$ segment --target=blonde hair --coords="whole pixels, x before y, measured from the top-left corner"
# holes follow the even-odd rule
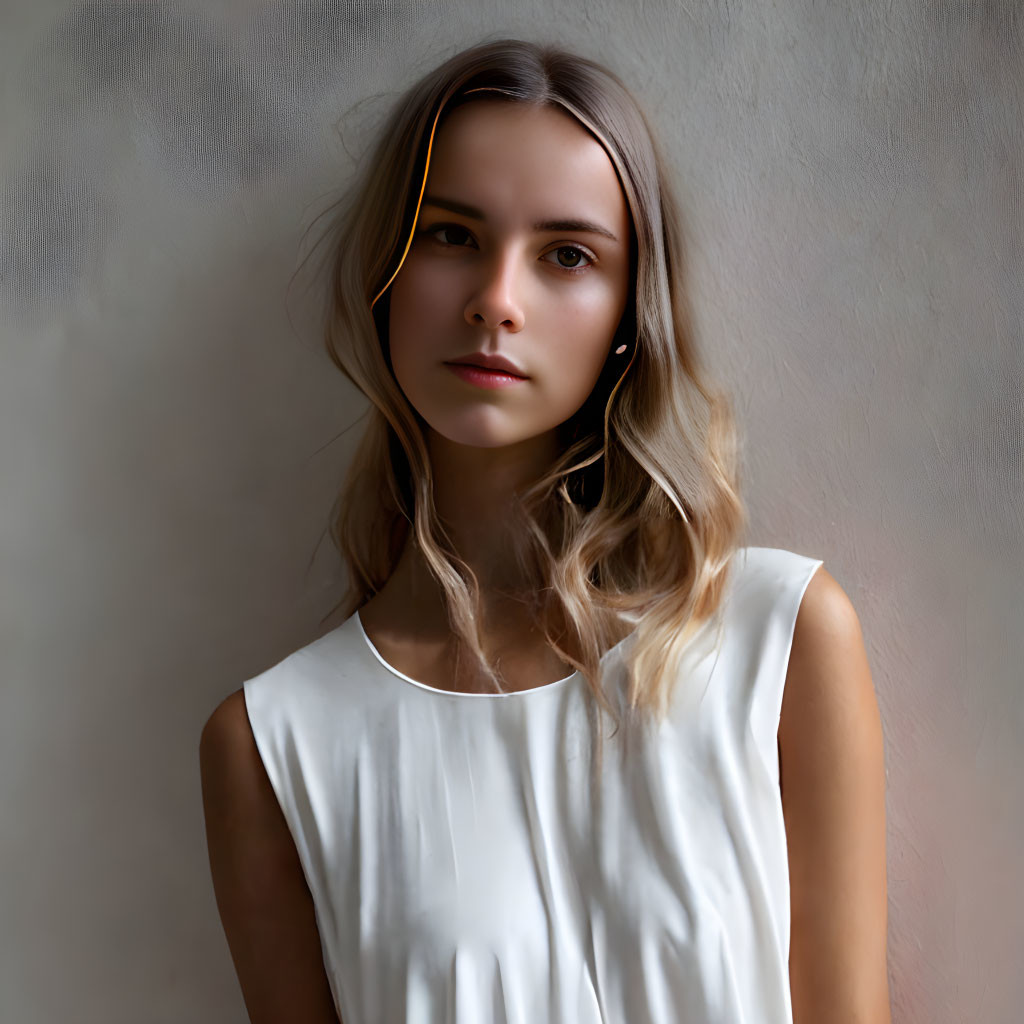
[[[400,269],[414,232],[436,127],[454,106],[484,98],[562,108],[579,121],[604,147],[618,174],[631,214],[631,294],[601,376],[582,408],[558,428],[562,451],[548,471],[512,500],[517,563],[536,583],[530,612],[555,652],[581,672],[597,705],[621,723],[620,711],[664,717],[685,656],[717,617],[739,539],[748,522],[737,485],[737,430],[728,397],[710,386],[695,345],[693,321],[685,290],[682,222],[666,168],[640,109],[618,77],[598,64],[554,46],[501,38],[459,52],[418,81],[397,101],[370,156],[346,192],[328,229],[324,334],[330,359],[373,405],[331,516],[330,532],[348,567],[349,587],[342,601],[347,618],[385,585],[411,535],[443,591],[455,644],[468,650],[498,692],[504,692],[500,673],[483,652],[478,581],[451,545],[434,506],[432,473],[421,420],[395,381],[387,351],[389,285]],[[626,708],[614,708],[601,685],[601,657],[628,636]],[[610,354],[624,342],[629,359]]]

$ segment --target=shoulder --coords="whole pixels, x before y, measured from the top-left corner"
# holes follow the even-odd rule
[[[199,746],[201,784],[209,828],[238,828],[244,820],[247,831],[276,836],[280,841],[285,839],[278,800],[260,754],[249,719],[244,689],[240,688],[228,696],[215,708],[202,729]]]
[[[273,786],[264,766],[247,714],[244,690],[240,689],[226,697],[211,714],[202,731],[199,748],[202,795],[209,854],[219,901],[238,912],[252,910],[260,892],[269,893],[268,886],[276,885],[283,867],[287,866],[295,878],[298,871],[297,851]]]
[[[814,572],[806,586],[796,616],[783,700],[784,715],[788,711],[791,724],[815,724],[807,720],[810,716],[865,711],[864,701],[874,692],[860,620],[852,601],[838,582],[822,564]]]
[[[859,620],[853,604],[843,588],[823,564],[814,571],[807,585],[797,619],[797,629],[805,634],[814,633],[822,629],[843,631],[848,634],[855,629],[859,632]]]
[[[255,751],[255,740],[249,723],[244,688],[239,688],[221,701],[208,718],[203,727],[200,737],[200,754],[201,762],[235,756],[248,750]]]
[[[859,617],[851,600],[836,579],[822,565],[814,572],[805,589],[796,617],[782,703],[779,739],[783,755],[789,750],[790,758],[819,760],[837,755],[855,745],[863,747],[875,738],[878,715],[876,697]]]

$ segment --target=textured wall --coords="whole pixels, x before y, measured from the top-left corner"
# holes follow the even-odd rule
[[[364,408],[303,327],[304,299],[285,296],[302,230],[337,185],[389,94],[454,50],[493,33],[557,40],[610,63],[637,91],[675,164],[692,233],[696,306],[711,363],[733,388],[744,431],[754,540],[822,557],[860,612],[883,712],[889,780],[890,971],[896,1024],[1011,1024],[1023,1003],[1024,853],[1022,650],[1022,121],[1024,117],[1024,8],[1014,0],[853,2],[499,3],[9,3],[0,17],[3,84],[0,124],[0,466],[3,480],[0,759],[3,805],[0,1019],[13,1024],[245,1021],[209,882],[198,779],[198,730],[217,701],[249,677],[316,636],[339,591],[339,565],[321,536],[351,434],[331,442]]]

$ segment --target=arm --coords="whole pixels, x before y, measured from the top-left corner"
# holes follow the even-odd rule
[[[295,846],[255,744],[247,714],[243,690],[237,690],[219,705],[204,727],[200,741],[200,769],[210,865],[218,908],[249,1016],[253,1024],[340,1024],[327,978],[312,900]]]
[[[795,1024],[891,1024],[886,955],[887,916],[884,736],[858,617],[847,595],[824,567],[819,567],[806,589],[796,622],[778,735],[783,807],[789,855],[792,923],[789,968]]]

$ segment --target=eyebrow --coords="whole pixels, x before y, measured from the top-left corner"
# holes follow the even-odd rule
[[[601,225],[585,219],[553,219],[537,221],[532,224],[532,229],[537,232],[557,231],[584,232],[598,234],[617,242],[617,236]],[[443,208],[470,218],[486,222],[484,212],[473,206],[454,200],[433,196],[424,196],[423,203]]]

